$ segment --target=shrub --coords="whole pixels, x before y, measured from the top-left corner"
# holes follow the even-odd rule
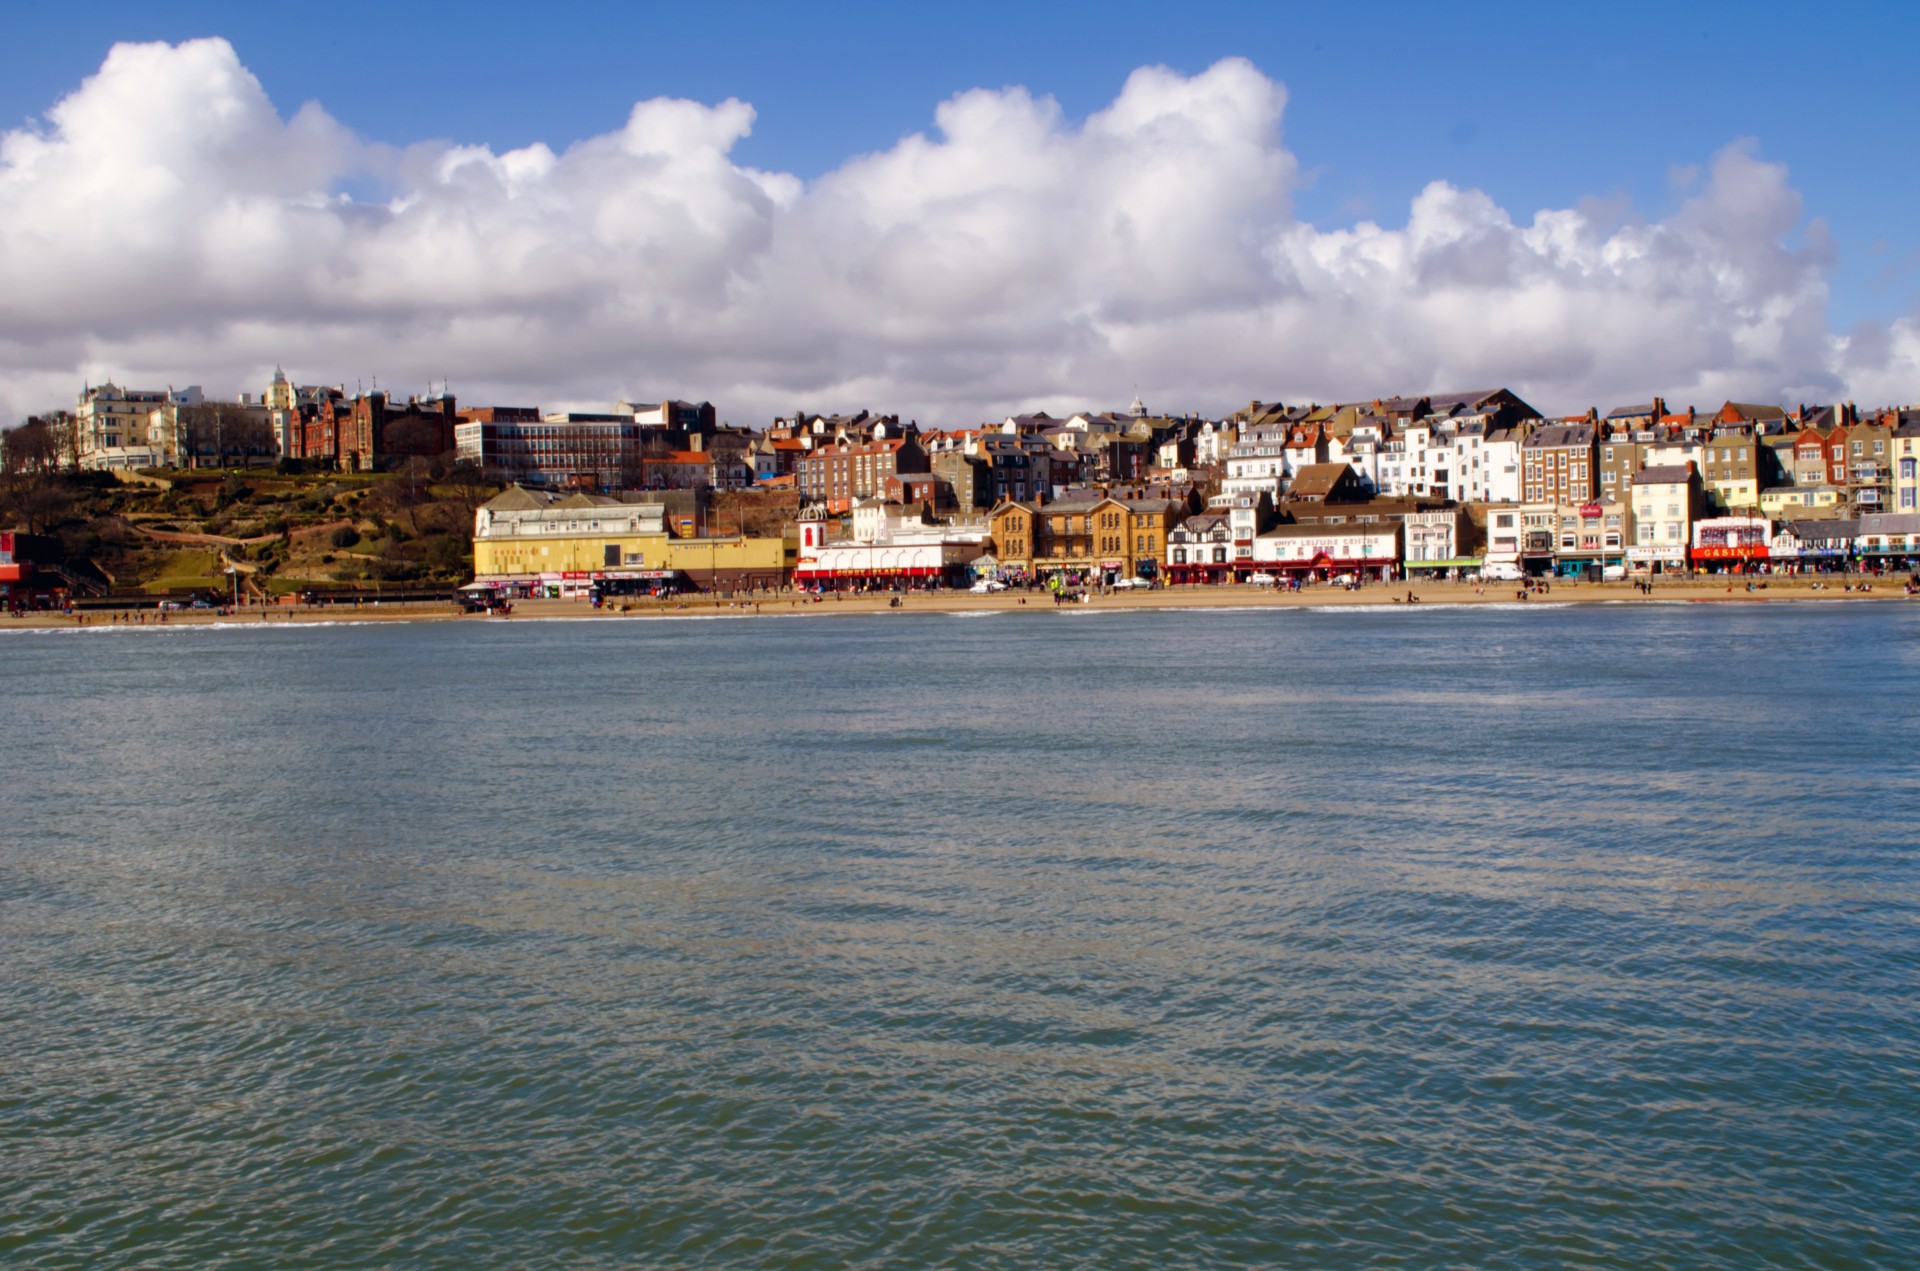
[[[337,548],[349,548],[360,542],[361,536],[357,529],[350,525],[336,528],[330,536],[331,545]]]

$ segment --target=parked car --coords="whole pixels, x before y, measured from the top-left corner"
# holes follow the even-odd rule
[[[1115,590],[1125,589],[1141,589],[1150,588],[1152,584],[1148,579],[1137,577],[1128,577],[1117,580],[1112,586]]]
[[[994,579],[982,579],[975,582],[969,590],[974,594],[991,594],[1007,590],[1007,584]]]
[[[1480,573],[1482,579],[1488,581],[1523,581],[1525,576],[1524,571],[1514,562],[1492,562],[1483,566]]]
[[[1278,580],[1277,576],[1269,572],[1260,571],[1250,574],[1247,580],[1250,584],[1257,586],[1273,586],[1277,584]]]
[[[1627,576],[1627,567],[1623,564],[1605,564],[1602,569],[1603,582],[1624,581]]]

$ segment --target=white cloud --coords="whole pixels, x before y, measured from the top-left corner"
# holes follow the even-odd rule
[[[1545,408],[1575,409],[1664,392],[1673,401],[1907,399],[1920,371],[1920,326],[1911,320],[1834,336],[1825,319],[1831,248],[1780,168],[1740,141],[1674,183],[1684,202],[1661,222],[1596,202],[1517,219],[1482,192],[1431,183],[1400,225],[1321,230],[1292,217],[1298,166],[1280,140],[1285,89],[1237,58],[1190,77],[1157,67],[1136,71],[1110,106],[1078,124],[1023,89],[967,91],[937,106],[934,130],[848,161],[814,182],[743,168],[730,155],[755,121],[747,103],[640,102],[622,127],[563,150],[424,143],[400,151],[359,140],[311,103],[284,120],[224,40],[120,47],[37,127],[0,136],[0,410],[9,416],[69,400],[83,378],[257,389],[276,361],[305,381],[374,376],[400,390],[449,376],[463,400],[555,405],[664,393],[708,397],[739,423],[795,407],[896,409],[934,423],[968,422],[1014,408],[1114,404],[1138,388],[1156,406],[1224,410],[1251,396],[1305,399],[1508,383]]]

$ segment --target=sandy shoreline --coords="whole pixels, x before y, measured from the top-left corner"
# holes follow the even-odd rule
[[[1009,592],[990,595],[945,592],[906,595],[897,611],[886,594],[814,598],[783,593],[755,600],[695,597],[674,600],[614,602],[598,611],[582,600],[527,600],[515,602],[512,618],[467,614],[450,604],[367,603],[357,606],[243,608],[227,614],[204,610],[171,611],[163,625],[146,609],[144,627],[317,624],[405,621],[511,622],[517,618],[573,618],[582,619],[693,616],[782,616],[873,613],[1008,612],[1046,613],[1057,608],[1048,592]],[[1425,582],[1406,585],[1373,584],[1352,592],[1322,584],[1294,592],[1234,585],[1178,587],[1100,595],[1070,608],[1124,610],[1404,605],[1410,590],[1422,604],[1464,605],[1517,603],[1517,586]],[[1836,581],[1816,590],[1812,579],[1766,579],[1766,588],[1746,591],[1746,580],[1657,583],[1649,596],[1626,583],[1555,583],[1547,593],[1531,593],[1526,603],[1569,604],[1618,603],[1830,601],[1861,602],[1909,599],[1898,581],[1877,582],[1871,591],[1847,591]],[[0,629],[124,628],[110,613],[94,611],[83,618],[48,612],[0,619]]]

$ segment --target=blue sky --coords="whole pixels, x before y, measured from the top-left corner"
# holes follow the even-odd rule
[[[1750,137],[1758,160],[1782,166],[1804,209],[1784,241],[1822,258],[1829,330],[1910,319],[1920,305],[1920,223],[1911,214],[1920,180],[1909,157],[1920,105],[1905,85],[1920,29],[1920,6],[1737,4],[1510,5],[1199,3],[754,4],[590,5],[262,5],[11,0],[0,45],[0,128],[25,126],[95,73],[115,42],[225,37],[284,118],[311,100],[362,140],[404,146],[437,138],[503,152],[539,141],[556,150],[619,129],[635,101],[668,95],[711,104],[735,96],[758,111],[751,133],[730,150],[734,162],[814,180],[861,154],[888,151],[909,133],[932,130],[935,107],[958,92],[1018,85],[1057,100],[1070,124],[1111,104],[1136,68],[1159,64],[1195,76],[1224,57],[1243,57],[1287,91],[1281,143],[1299,165],[1289,193],[1292,215],[1324,232],[1371,219],[1391,229],[1407,224],[1409,203],[1432,181],[1484,192],[1520,225],[1541,208],[1598,208],[1597,217],[1669,218],[1726,145]]]

